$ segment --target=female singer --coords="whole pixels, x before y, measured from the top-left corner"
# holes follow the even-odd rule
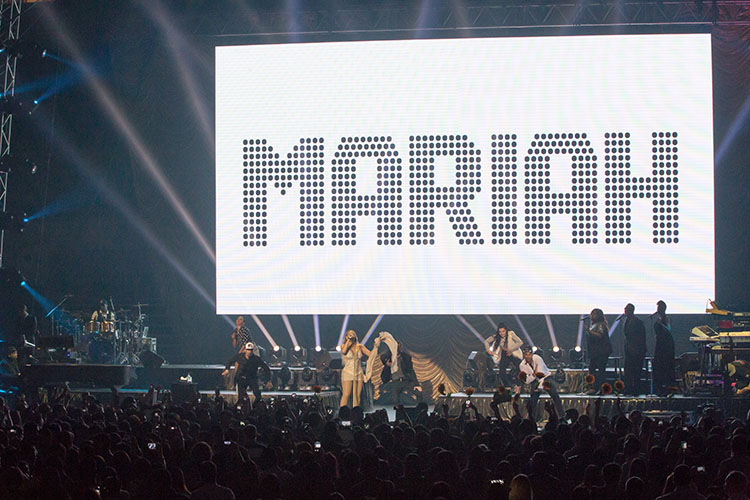
[[[588,349],[589,361],[589,373],[595,377],[595,381],[593,387],[597,387],[604,382],[604,377],[608,359],[612,352],[612,347],[610,341],[608,324],[602,310],[597,308],[591,311],[590,316],[590,326],[587,330]]]
[[[357,336],[353,329],[346,332],[344,343],[340,347],[342,356],[343,368],[341,373],[342,393],[340,407],[347,406],[350,393],[352,396],[352,403],[353,407],[359,406],[364,377],[361,361],[362,354],[369,356],[373,353],[363,345],[359,344]]]
[[[653,389],[656,394],[663,395],[668,394],[668,387],[674,384],[674,341],[671,332],[671,324],[666,312],[667,304],[661,300],[657,302],[656,320],[653,327],[656,339],[652,364],[652,375]]]

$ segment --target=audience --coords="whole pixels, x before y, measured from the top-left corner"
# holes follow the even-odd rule
[[[89,395],[74,397],[65,391],[51,395],[40,403],[29,403],[21,396],[0,401],[0,499],[218,499],[332,499],[355,500],[369,498],[408,499],[476,499],[553,500],[580,499],[653,500],[747,499],[750,464],[750,422],[725,418],[711,406],[698,410],[692,422],[685,414],[661,421],[635,412],[602,418],[598,403],[580,414],[570,411],[559,420],[552,405],[547,405],[548,420],[542,429],[516,409],[510,421],[481,415],[472,404],[464,405],[460,415],[450,415],[442,404],[431,414],[423,404],[412,414],[398,407],[394,424],[383,409],[366,415],[359,408],[342,410],[338,417],[318,396],[230,405],[219,396],[174,405],[166,394],[152,391],[139,400],[127,396],[118,404],[104,404]]]

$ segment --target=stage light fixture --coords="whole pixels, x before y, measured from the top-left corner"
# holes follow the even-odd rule
[[[308,366],[303,369],[301,373],[301,378],[303,382],[309,383],[313,380],[314,374],[313,370]]]
[[[340,352],[341,350],[340,344],[339,346],[338,344],[335,348],[336,351]]]
[[[320,345],[316,345],[315,347],[315,351],[318,352],[322,351],[322,347]]]
[[[569,351],[569,360],[571,364],[578,364],[582,363],[583,357],[581,346],[577,346]]]
[[[282,388],[287,386],[291,378],[291,372],[289,368],[285,362],[279,372],[279,379],[281,383]]]
[[[470,368],[465,370],[463,377],[463,382],[465,387],[472,387],[477,385],[478,380],[476,375],[476,371]]]
[[[281,366],[286,363],[287,357],[287,353],[286,349],[278,345],[274,345],[270,357],[270,365],[275,366]]]
[[[324,368],[321,375],[321,379],[323,383],[327,386],[330,386],[335,380],[335,375],[336,375],[335,371],[329,368],[330,367],[325,367],[327,368]]]
[[[551,359],[552,359],[559,362],[563,359],[563,352],[560,348],[560,347],[556,345],[556,346],[553,347],[551,354]]]
[[[307,360],[308,354],[307,349],[303,348],[300,346],[295,346],[292,352],[290,352],[289,361],[293,366],[298,367],[307,365]]]
[[[493,365],[487,365],[485,370],[482,375],[481,386],[482,390],[489,392],[493,392],[497,386],[499,381],[498,376],[495,371]]]
[[[20,286],[24,287],[25,285],[26,287],[26,282],[27,281],[23,280],[20,282]]]

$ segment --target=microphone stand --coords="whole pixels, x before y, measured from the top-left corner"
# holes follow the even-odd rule
[[[48,312],[45,316],[45,318],[49,317],[67,301],[70,295],[65,295],[61,301]],[[56,330],[56,321],[55,316],[52,316],[52,336],[60,334]]]

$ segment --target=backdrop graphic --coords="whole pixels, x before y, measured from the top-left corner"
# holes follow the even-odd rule
[[[640,310],[649,310],[657,299],[665,300],[673,313],[696,313],[714,293],[714,222],[711,42],[707,34],[407,40],[216,47],[216,288],[218,313],[305,314],[484,314],[502,311],[523,314],[568,314],[596,307],[619,313],[624,302],[633,301]]]

